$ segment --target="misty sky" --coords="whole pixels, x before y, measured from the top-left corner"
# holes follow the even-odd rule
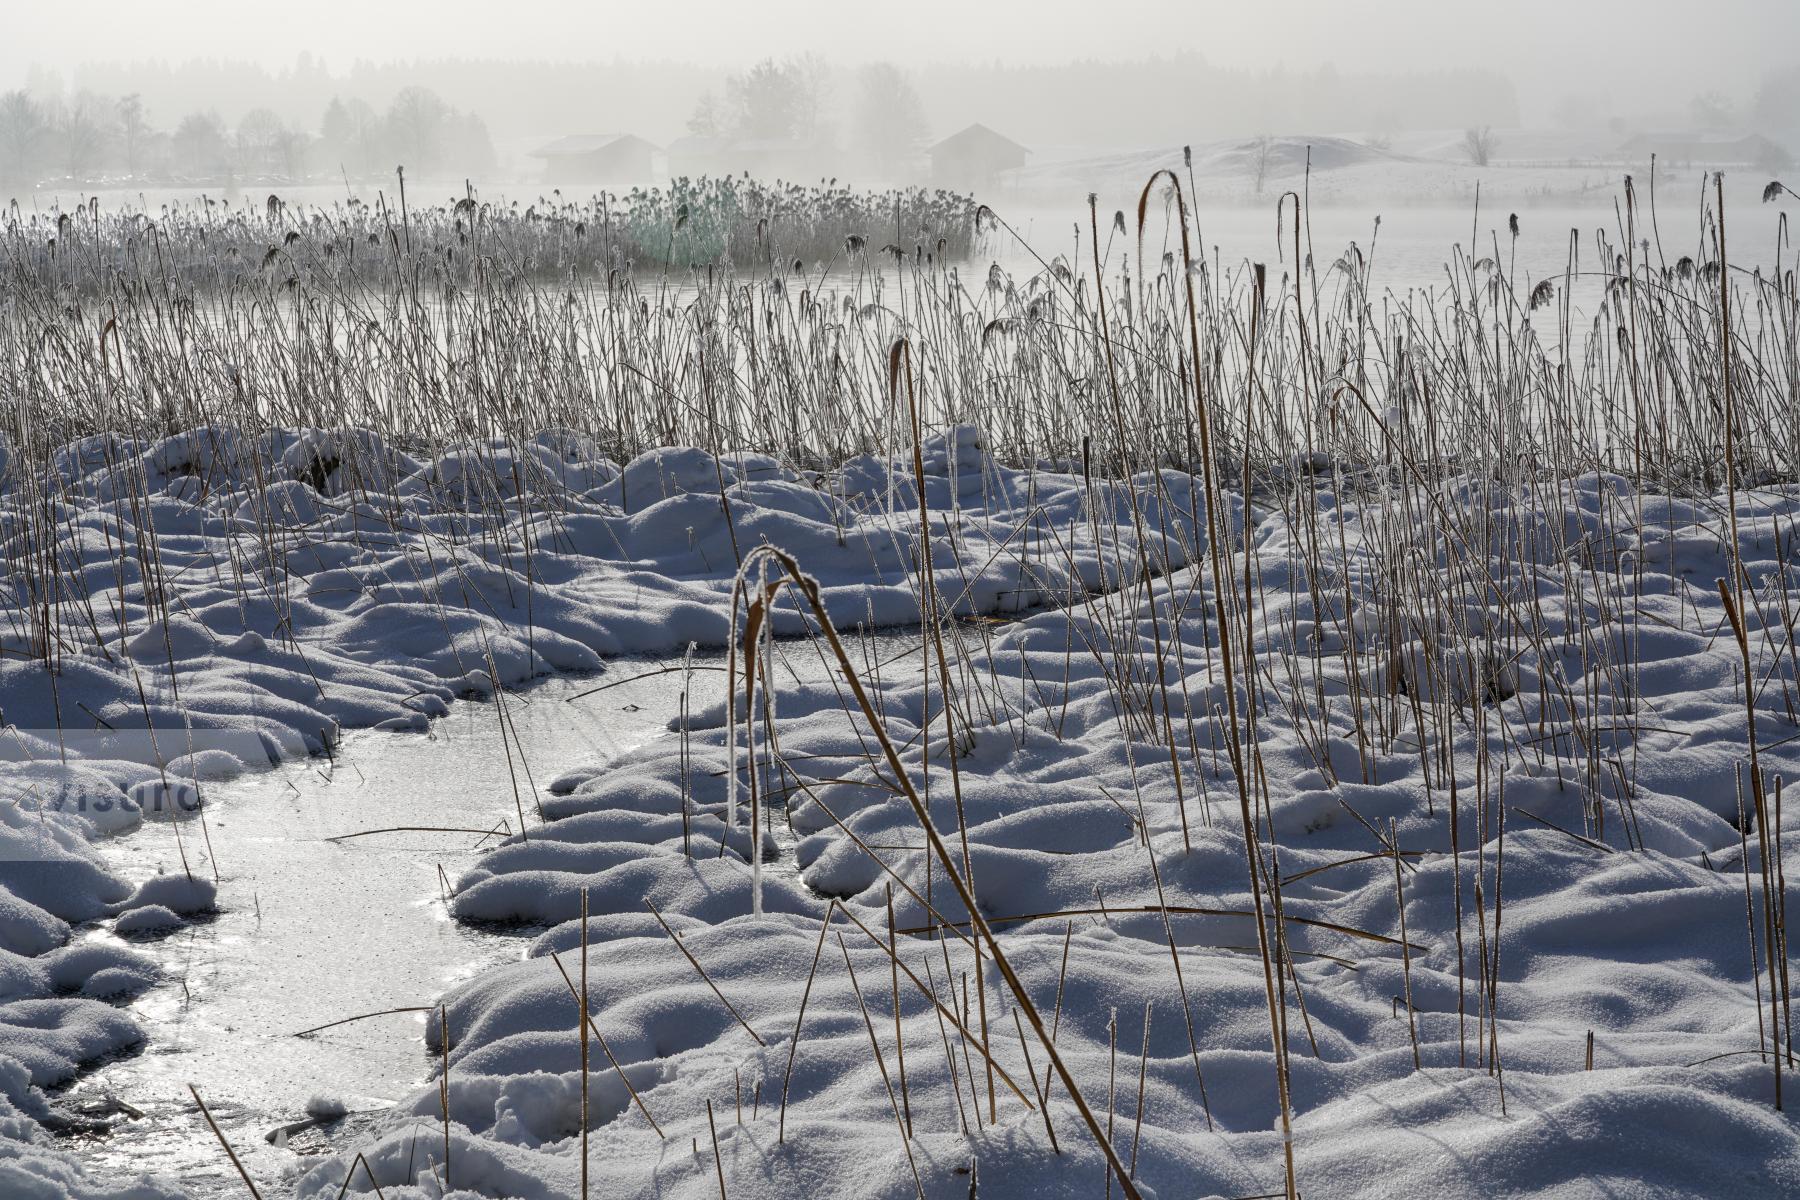
[[[85,0],[78,8],[7,1],[0,47],[0,90],[21,85],[33,63],[65,72],[83,61],[210,58],[246,59],[281,67],[306,50],[340,71],[354,61],[452,57],[677,60],[724,66],[814,49],[839,60],[1056,62],[1081,57],[1130,58],[1190,49],[1221,65],[1310,67],[1331,60],[1347,71],[1477,65],[1509,73],[1526,96],[1578,92],[1597,83],[1625,102],[1646,102],[1671,87],[1685,96],[1710,88],[1743,95],[1765,69],[1800,56],[1800,0],[1126,0],[1082,4],[1067,0],[925,0],[862,6],[815,0],[711,0],[601,5],[589,0],[540,0],[504,6],[489,0],[436,0],[428,4],[353,0],[311,0],[303,6],[273,6],[234,0],[183,0],[173,5],[146,5],[140,0]]]

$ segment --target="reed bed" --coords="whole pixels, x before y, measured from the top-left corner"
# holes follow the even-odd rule
[[[1441,289],[1383,295],[1356,248],[1329,259],[1309,245],[1300,196],[1281,197],[1275,263],[1227,266],[1197,257],[1201,218],[1177,213],[1171,173],[1146,187],[1134,219],[1097,220],[1065,255],[1029,249],[1030,273],[958,262],[981,237],[1011,238],[1003,216],[947,197],[901,200],[712,181],[686,222],[704,224],[745,197],[812,208],[835,240],[852,218],[818,216],[820,203],[865,217],[893,201],[915,233],[876,249],[873,236],[848,234],[825,265],[768,256],[692,268],[599,269],[572,249],[586,238],[615,250],[645,228],[679,241],[683,190],[639,196],[610,232],[592,207],[496,215],[470,201],[428,211],[353,207],[299,219],[272,199],[265,214],[178,210],[157,221],[98,211],[8,220],[0,234],[0,454],[13,504],[6,546],[12,614],[47,610],[59,510],[81,459],[125,464],[180,433],[164,456],[200,496],[233,471],[260,488],[292,477],[351,494],[392,484],[388,448],[428,459],[452,447],[476,447],[460,500],[503,517],[520,480],[476,477],[545,433],[622,462],[657,445],[765,455],[819,473],[861,454],[905,455],[924,433],[973,425],[996,460],[1114,479],[1156,467],[1201,474],[1261,503],[1303,503],[1322,480],[1347,497],[1471,476],[1519,486],[1607,470],[1655,492],[1705,496],[1733,478],[1739,486],[1800,478],[1800,298],[1791,261],[1750,268],[1727,264],[1722,213],[1706,205],[1696,243],[1678,257],[1628,185],[1615,232],[1571,237],[1566,271],[1549,279],[1514,278],[1499,236],[1484,255],[1454,254]],[[908,345],[913,409],[889,385],[890,354]],[[310,438],[325,448],[295,457],[293,443]],[[779,219],[754,234],[778,246]],[[1598,301],[1591,315],[1576,306],[1581,289]]]
[[[1716,217],[1703,212],[1698,242],[1677,255],[1628,191],[1617,231],[1571,236],[1566,271],[1544,280],[1513,276],[1505,240],[1447,263],[1443,287],[1397,297],[1372,286],[1373,262],[1354,248],[1333,259],[1309,245],[1297,198],[1287,198],[1267,270],[1182,258],[1167,186],[1148,192],[1134,222],[1123,212],[1062,254],[1031,253],[1029,274],[967,262],[984,238],[1011,239],[999,216],[954,197],[872,197],[714,181],[632,196],[615,219],[609,201],[494,211],[468,200],[424,211],[351,203],[333,212],[177,210],[156,221],[137,214],[13,215],[0,229],[0,429],[23,464],[85,434],[151,439],[191,427],[362,427],[418,449],[562,427],[588,435],[620,460],[658,444],[759,451],[814,468],[896,444],[897,416],[884,383],[888,351],[903,336],[914,345],[923,426],[977,425],[1002,460],[1198,468],[1193,387],[1219,412],[1218,462],[1282,476],[1330,463],[1361,471],[1409,457],[1436,470],[1600,467],[1672,488],[1709,490],[1723,482],[1724,301],[1730,294],[1739,479],[1793,478],[1800,459],[1800,354],[1792,262],[1725,267]]]
[[[25,211],[15,202],[0,212],[6,242],[9,283],[105,299],[134,284],[159,283],[183,295],[201,296],[249,284],[344,285],[354,290],[468,285],[483,273],[586,287],[638,270],[732,268],[753,273],[800,263],[814,271],[888,247],[962,260],[977,250],[973,199],[952,191],[912,187],[865,193],[825,180],[809,185],[730,177],[679,177],[666,186],[566,199],[558,190],[532,201],[482,202],[472,189],[459,196],[422,199],[400,171],[391,192],[380,192],[373,203],[354,196],[329,205],[289,204],[276,194],[230,202],[209,197],[151,209],[102,209],[96,199],[68,210]]]

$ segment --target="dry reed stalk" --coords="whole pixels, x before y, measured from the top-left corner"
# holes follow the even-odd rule
[[[1016,1007],[1012,1013],[1015,1023],[1016,1033],[1019,1039],[1027,1076],[1031,1080],[1050,1145],[1055,1154],[1060,1155],[1061,1151],[1053,1127],[1047,1098],[1038,1086],[1029,1048],[1018,1015]]]
[[[935,987],[929,987],[896,955],[889,954],[898,967],[920,993],[938,1005],[940,1014],[947,1016],[962,1040],[966,1057],[969,1047],[973,1046],[976,1053],[983,1056],[988,1068],[999,1082],[1003,1084],[1029,1109],[1032,1102],[998,1060],[990,1055],[988,1046],[981,1041],[978,1030],[972,1027],[966,1004],[960,1019],[955,1011],[942,1005],[936,995]],[[839,905],[839,912],[851,923],[880,951],[890,953],[888,943],[859,919],[849,908]],[[947,976],[950,972],[947,939],[938,943],[944,955]]]
[[[979,907],[937,831],[919,794],[914,788],[885,729],[879,720],[821,599],[817,583],[803,574],[794,560],[782,550],[765,544],[756,548],[746,560],[746,568],[759,557],[767,556],[779,564],[789,583],[800,591],[831,647],[860,710],[876,738],[889,767],[899,783],[947,879],[952,884],[1019,1007],[1023,1009],[1094,1138],[1114,1168],[1122,1166],[1047,1033],[1036,1007],[979,911]],[[1141,1200],[1140,1194],[1122,1170],[1118,1172],[1129,1200]]]
[[[1129,1163],[1131,1177],[1135,1179],[1139,1145],[1143,1125],[1144,1105],[1151,1023],[1151,1003],[1146,1000],[1144,1012],[1143,1041],[1140,1053],[1140,1070],[1138,1080],[1131,1153]]]
[[[913,1128],[904,1051],[899,985],[899,961],[891,884],[885,888],[885,902],[888,931],[888,953],[890,960],[891,1001],[894,1020],[894,1031],[901,1099],[905,1118],[905,1131],[908,1139],[912,1138]]]
[[[1780,980],[1782,1000],[1783,1034],[1789,1066],[1794,1066],[1791,1006],[1791,993],[1786,918],[1786,902],[1787,894],[1783,853],[1782,813],[1783,779],[1778,773],[1773,780],[1774,797],[1773,828],[1776,899],[1775,904],[1776,954],[1780,964]]]
[[[646,897],[646,906],[671,940],[684,955],[700,976],[748,1035],[760,1046],[767,1045],[746,1020],[724,995],[695,957],[665,920],[653,902]]]
[[[503,821],[498,827],[486,829],[454,827],[398,826],[360,831],[324,838],[328,842],[341,842],[374,835],[397,832],[429,832],[475,834],[484,838],[492,837],[499,833],[510,834],[510,829]]]
[[[590,1129],[589,1106],[589,1033],[588,954],[589,932],[588,925],[589,891],[584,886],[581,897],[580,990],[578,1001],[578,1034],[581,1083],[581,1145],[580,1192],[582,1200],[588,1200],[589,1184],[589,1143]]]
[[[1735,796],[1737,807],[1737,826],[1740,842],[1740,858],[1744,887],[1747,937],[1758,1025],[1759,1045],[1758,1053],[1766,1059],[1769,1049],[1769,1037],[1763,1021],[1762,988],[1762,972],[1754,912],[1755,908],[1751,884],[1748,839],[1749,820],[1744,806],[1742,768],[1739,764],[1734,767]]]
[[[968,843],[948,661],[944,650],[941,599],[936,583],[929,508],[923,460],[924,432],[922,413],[917,401],[910,340],[903,338],[895,342],[888,360],[888,389],[891,398],[896,394],[904,366],[909,421],[912,427],[914,485],[918,494],[920,530],[921,620],[929,629],[936,657],[954,804],[968,894],[962,898],[970,904],[975,885],[972,858]],[[997,1100],[989,1042],[985,977],[980,964],[980,942],[975,943],[975,970],[981,1037],[986,1074],[990,1125],[997,1120]],[[928,711],[921,724],[922,746],[929,750]],[[919,804],[925,823],[930,824],[928,802]],[[921,763],[924,786],[929,787],[928,763]],[[947,443],[947,454],[954,460],[958,448]],[[898,771],[897,759],[889,766]],[[851,670],[845,657],[845,671]]]
[[[720,1200],[728,1200],[722,1164],[722,1157],[720,1153],[712,1104],[710,1097],[706,1102],[706,1106],[713,1153],[719,1189]]]
[[[447,1007],[439,1005],[441,1043],[440,1072],[438,1088],[443,1127],[443,1190],[448,1191],[451,1185],[451,1134],[449,1104],[449,1056],[451,1037],[447,1014]]]
[[[781,1104],[778,1125],[778,1142],[785,1142],[785,1119],[789,1089],[806,1009],[816,974],[826,935],[830,928],[832,917],[838,906],[837,900],[830,900],[827,905],[796,1019],[795,1029],[790,1041],[790,1049],[783,1079]]]
[[[1422,1069],[1415,1011],[1412,997],[1411,960],[1407,937],[1405,907],[1400,856],[1396,853],[1393,859],[1396,903],[1402,950],[1404,991],[1404,1002],[1406,1007],[1414,1070]],[[1390,817],[1390,841],[1397,846],[1397,823]]]
[[[965,1137],[969,1136],[970,1128],[967,1111],[962,1102],[961,1083],[944,1018],[945,1007],[938,994],[935,979],[928,954],[923,960],[932,991],[931,996],[934,1002],[934,1010],[940,1030],[940,1035],[953,1097],[956,1104],[960,1130]]]
[[[653,1130],[660,1137],[666,1137],[610,1048],[609,1044],[590,1014],[586,1022],[587,1029],[593,1040],[597,1041],[621,1082]],[[575,982],[570,976],[554,952],[549,957],[558,970],[572,999],[580,1004],[580,993]]]
[[[1161,913],[1166,943],[1168,947],[1180,996],[1191,1060],[1195,1073],[1204,1115],[1209,1133],[1214,1127],[1198,1053],[1189,1000],[1168,907],[1154,850],[1148,836],[1148,825],[1140,795],[1138,799],[1139,819],[1145,830],[1143,845],[1150,862],[1153,880],[1157,894],[1157,906]]]
[[[1097,907],[1062,909],[1048,912],[988,917],[984,920],[991,925],[1017,924],[1077,916],[1110,916],[1123,914],[1180,915],[1251,918],[1255,915],[1253,910],[1177,905],[1124,905],[1108,902]],[[1283,915],[1281,923],[1321,929],[1381,945],[1398,946],[1402,944],[1399,939],[1335,922],[1314,918]],[[923,934],[945,929],[961,929],[971,923],[964,921],[951,923],[942,922],[903,928],[899,932],[903,934]],[[1431,947],[1417,943],[1408,943],[1413,950],[1426,951]],[[1381,854],[1373,857],[1389,858],[1390,854]],[[1266,918],[1271,925],[1276,922],[1271,918]]]
[[[343,1200],[354,1175],[357,1166],[361,1166],[378,1200],[384,1200],[384,1196],[380,1185],[362,1152],[357,1152],[354,1158],[337,1195],[336,1200]]]
[[[1273,1051],[1275,1055],[1288,1200],[1299,1200],[1293,1165],[1291,1121],[1275,976],[1270,956],[1257,851],[1257,838],[1242,744],[1242,729],[1232,651],[1233,639],[1228,620],[1221,546],[1223,535],[1218,515],[1223,499],[1214,468],[1212,421],[1199,370],[1198,315],[1192,292],[1192,261],[1185,201],[1179,180],[1171,170],[1151,176],[1150,184],[1166,173],[1177,197],[1182,230],[1182,253],[1192,351],[1195,411],[1199,431],[1206,499],[1207,535],[1228,717],[1227,744],[1240,802],[1241,826],[1265,980],[1265,990]],[[1250,355],[1254,360],[1256,337],[1252,335]],[[1253,319],[1260,318],[1260,307],[1253,309]]]
[[[871,1048],[886,1089],[897,1128],[920,1200],[924,1200],[924,1192],[911,1146],[911,1139],[885,1061],[885,1056],[880,1046],[841,933],[835,935],[839,944],[846,970],[859,1006],[871,1044]]]
[[[1117,1009],[1113,1008],[1108,1024],[1109,1052],[1107,1086],[1107,1106],[1105,1136],[1109,1149],[1112,1145],[1116,1108],[1117,1024]],[[1109,1155],[1105,1170],[1105,1195],[1110,1199],[1112,1192],[1112,1184],[1116,1173],[1122,1184],[1130,1177],[1127,1172],[1115,1172],[1112,1163],[1112,1155]]]
[[[1741,658],[1749,751],[1749,784],[1758,840],[1758,852],[1762,889],[1762,937],[1769,976],[1769,1028],[1774,1075],[1774,1108],[1782,1110],[1782,1060],[1786,1056],[1782,1048],[1777,963],[1780,947],[1775,918],[1776,887],[1771,858],[1773,836],[1767,798],[1763,791],[1757,738],[1753,666],[1743,611],[1741,578],[1734,597],[1722,578],[1716,585]],[[1761,1001],[1759,993],[1759,1030],[1762,1024]]]
[[[303,1037],[335,1027],[381,1016],[405,1013],[428,1012],[434,1011],[438,1006],[410,1006],[369,1013],[338,1020],[297,1032],[288,1036]]]
[[[260,1193],[236,1154],[193,1085],[189,1083],[188,1088],[199,1110],[221,1147],[225,1151],[235,1170],[254,1200],[261,1200]]]

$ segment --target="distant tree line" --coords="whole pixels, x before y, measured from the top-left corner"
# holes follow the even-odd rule
[[[1519,121],[1519,97],[1500,70],[1465,64],[1397,73],[1335,67],[1235,69],[1183,52],[1124,62],[1081,61],[1050,65],[947,62],[901,70],[890,63],[831,66],[813,56],[768,60],[734,71],[671,60],[539,61],[432,59],[375,63],[360,59],[337,71],[303,52],[288,67],[216,59],[89,63],[64,74],[33,67],[15,92],[0,82],[0,186],[13,188],[51,181],[168,183],[385,177],[402,163],[412,176],[477,177],[493,163],[492,139],[522,146],[573,133],[634,133],[666,148],[685,135],[807,143],[831,174],[869,172],[888,180],[906,179],[924,142],[977,120],[1041,153],[1052,147],[1166,145],[1323,130],[1365,130],[1386,137],[1420,129],[1491,131],[1464,144],[1465,154],[1490,154]],[[1736,96],[1706,93],[1659,120],[1671,125],[1761,132],[1800,152],[1800,67],[1786,67],[1744,84]],[[1574,81],[1553,119],[1572,128],[1607,125],[1623,140],[1634,121],[1589,91],[1591,81]]]
[[[1518,96],[1501,69],[1466,63],[1399,72],[1375,72],[1346,63],[1344,68],[1230,67],[1191,53],[1162,53],[1131,60],[1008,65],[987,61],[920,63],[904,73],[929,132],[941,137],[977,120],[1030,147],[1176,145],[1275,133],[1375,128],[1392,134],[1486,124],[1505,129],[1518,124]],[[704,94],[727,137],[737,133],[730,76],[752,72],[655,57],[672,51],[633,47],[596,60],[417,59],[376,62],[359,59],[335,70],[303,52],[286,68],[226,59],[89,63],[62,75],[26,77],[36,95],[88,88],[111,96],[139,93],[160,115],[216,106],[232,123],[252,104],[267,105],[291,123],[315,121],[331,97],[361,97],[380,108],[405,85],[426,86],[483,116],[498,142],[523,144],[572,133],[632,133],[665,147],[692,131],[688,124]],[[821,123],[849,151],[865,139],[860,117],[864,65],[839,61],[820,79],[816,63],[800,72]],[[777,58],[771,66],[793,78],[794,61]],[[765,69],[754,83],[773,83]]]
[[[84,89],[67,96],[17,89],[0,94],[0,185],[21,189],[50,183],[76,186],[256,183],[294,183],[312,179],[381,177],[404,165],[414,177],[479,175],[492,170],[497,159],[487,127],[480,116],[454,108],[429,88],[414,86],[401,89],[382,112],[363,100],[332,97],[315,128],[287,120],[268,107],[251,108],[230,125],[214,110],[190,111],[169,125],[157,125],[140,93],[112,96]]]
[[[842,161],[859,163],[890,173],[914,164],[930,131],[920,96],[909,76],[891,62],[880,61],[859,68],[852,78],[848,128],[839,128],[827,115],[835,99],[833,73],[827,62],[814,53],[779,61],[764,59],[744,71],[727,76],[722,92],[709,90],[701,96],[686,126],[691,136],[803,143],[823,155],[842,152]]]

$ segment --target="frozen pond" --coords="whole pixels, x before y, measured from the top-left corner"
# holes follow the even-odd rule
[[[439,871],[453,881],[495,836],[416,830],[332,840],[394,826],[517,831],[508,750],[526,812],[533,810],[533,787],[567,768],[608,757],[661,731],[678,702],[680,676],[663,676],[572,703],[563,700],[594,681],[553,679],[507,699],[505,735],[496,703],[462,702],[426,734],[362,732],[346,736],[335,759],[301,761],[213,788],[206,809],[211,858],[195,821],[181,830],[196,871],[219,870],[221,914],[142,947],[162,961],[166,978],[132,1005],[149,1039],[140,1052],[82,1076],[68,1094],[77,1103],[110,1095],[146,1114],[84,1144],[84,1156],[102,1166],[167,1173],[201,1195],[240,1193],[242,1186],[195,1112],[186,1088],[195,1085],[260,1184],[291,1172],[295,1153],[317,1152],[355,1128],[356,1114],[391,1104],[423,1082],[431,1069],[422,1049],[423,1013],[399,1013],[358,1021],[300,1039],[295,1032],[358,1014],[428,1005],[452,983],[520,950],[516,938],[460,925],[448,917]],[[120,874],[139,878],[180,864],[170,825],[149,824],[102,848]],[[354,1115],[328,1128],[298,1133],[284,1149],[264,1140],[277,1127],[304,1119],[307,1102],[317,1096],[341,1100]]]
[[[349,1144],[370,1114],[402,1099],[429,1080],[434,1066],[423,1049],[424,1012],[385,1012],[428,1006],[456,982],[523,952],[527,930],[471,927],[448,917],[444,889],[507,831],[517,831],[519,805],[535,825],[534,797],[562,772],[602,763],[666,731],[680,709],[684,678],[677,658],[616,659],[602,677],[548,679],[504,698],[504,708],[492,701],[460,701],[425,734],[363,731],[346,735],[333,758],[294,762],[209,789],[205,817],[178,830],[193,870],[220,878],[220,914],[135,946],[160,960],[165,978],[129,1005],[147,1035],[138,1051],[85,1073],[59,1097],[66,1110],[99,1114],[114,1099],[143,1116],[113,1115],[110,1133],[72,1138],[71,1148],[104,1176],[148,1170],[179,1181],[198,1197],[242,1195],[242,1185],[194,1108],[186,1087],[195,1085],[265,1195],[279,1194],[303,1159]],[[180,865],[175,826],[152,822],[100,846],[114,870],[135,881]],[[721,694],[723,657],[698,653],[691,685],[696,706]],[[275,1131],[304,1121],[314,1097],[340,1101],[351,1115],[269,1140]],[[794,678],[821,679],[821,658],[808,644],[777,647]],[[887,636],[872,641],[886,660],[902,657],[917,641]],[[297,1032],[369,1013],[385,1013],[299,1038]],[[97,927],[82,936],[113,938]]]

